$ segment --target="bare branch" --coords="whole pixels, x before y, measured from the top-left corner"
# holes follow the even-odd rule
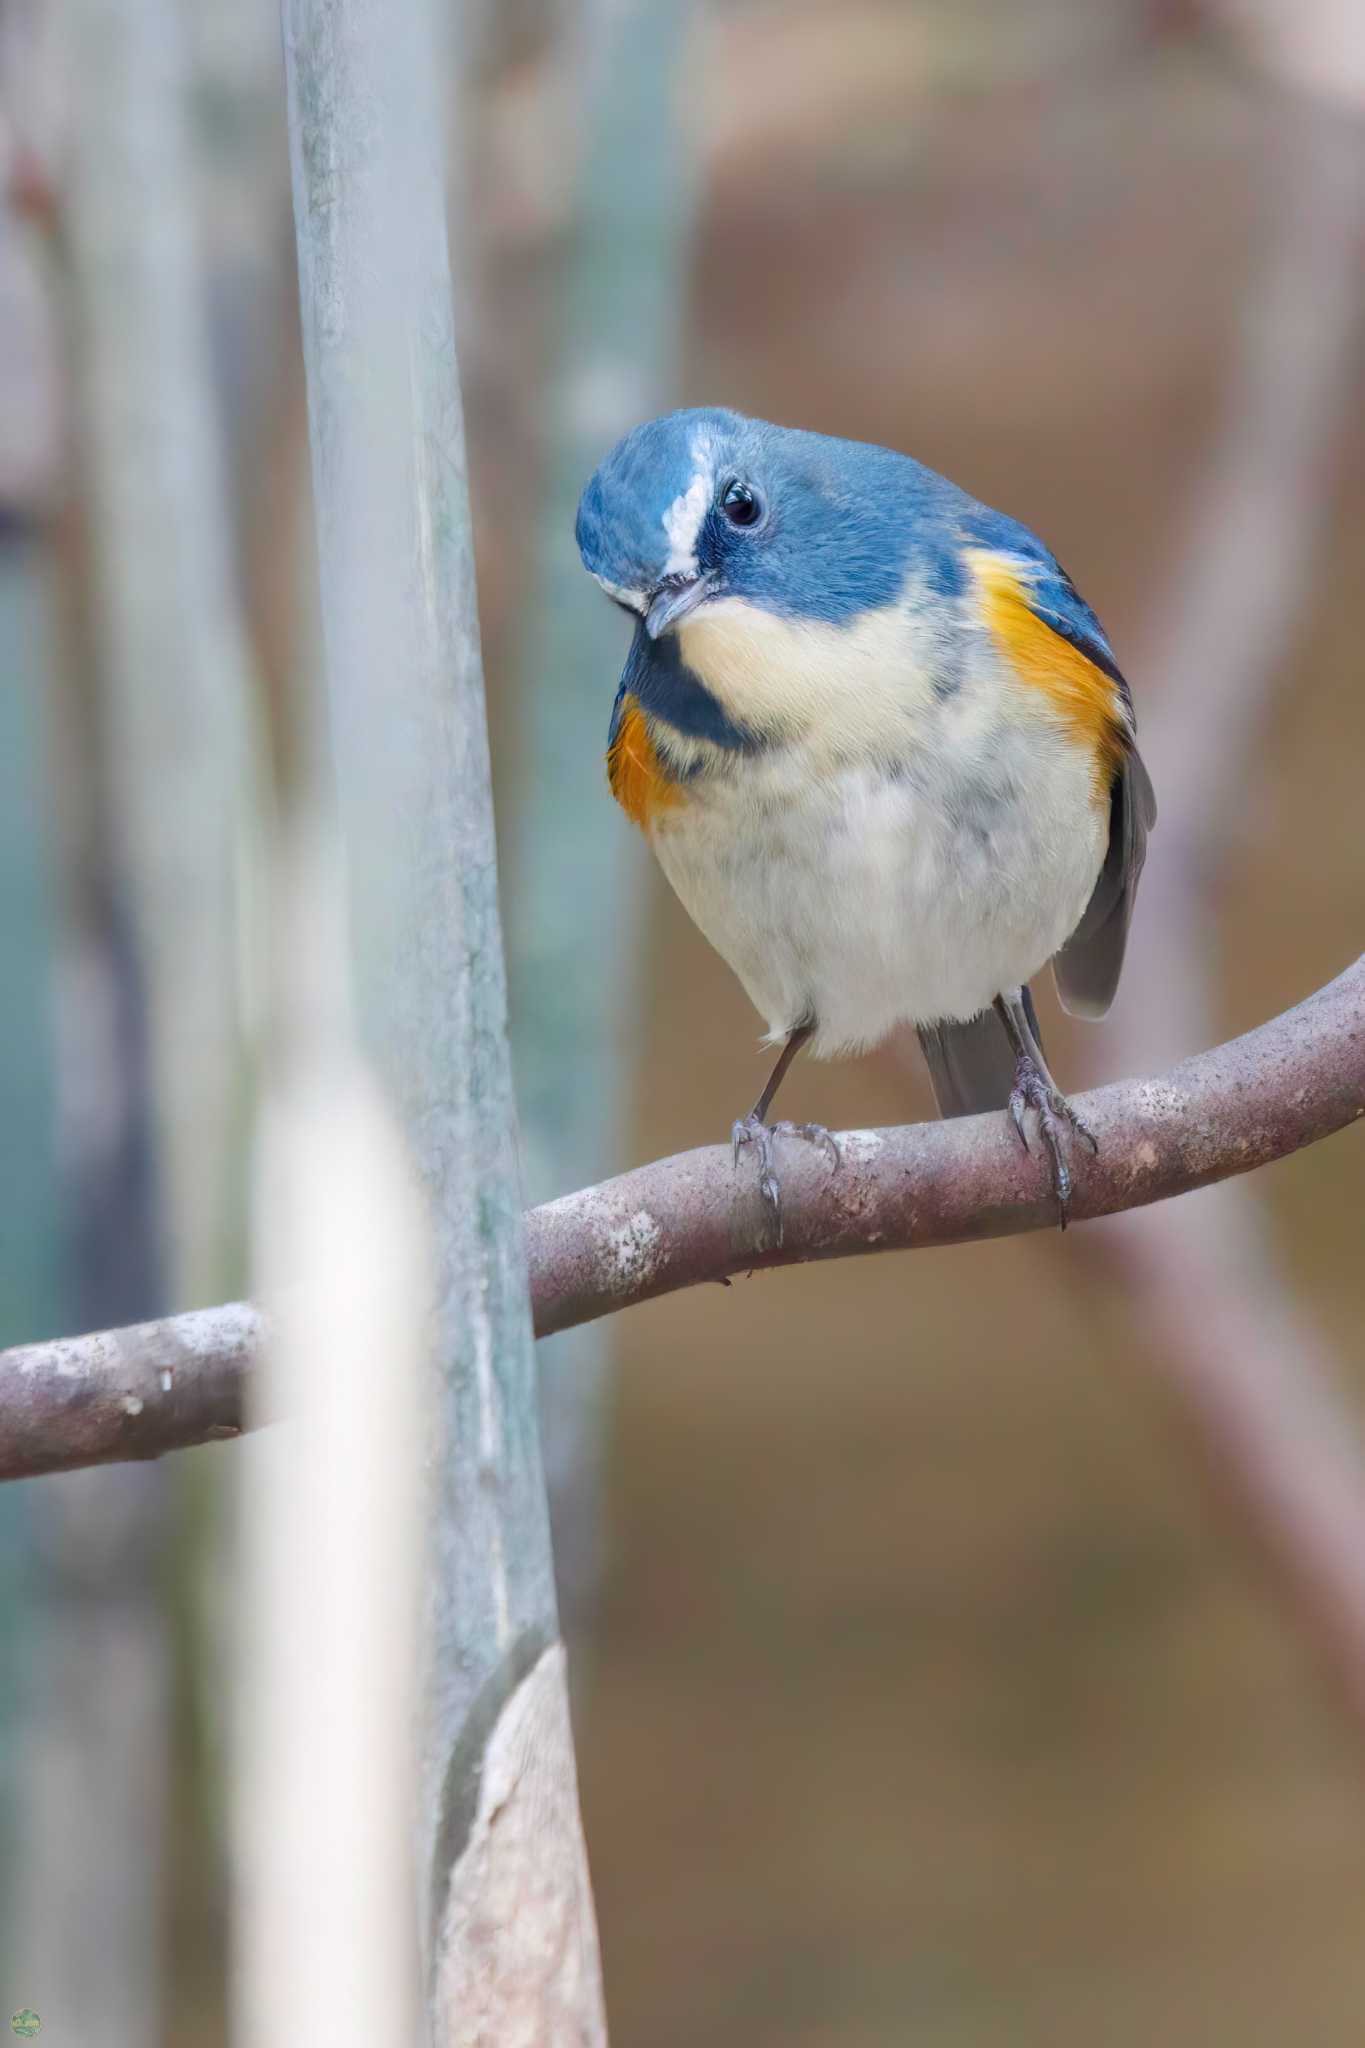
[[[168,1451],[240,1435],[248,1383],[261,1343],[262,1319],[250,1304],[236,1303],[84,1336],[12,1348],[0,1354],[0,1479],[13,1479],[114,1461],[155,1458]]]
[[[732,1166],[728,1148],[712,1147],[659,1161],[530,1212],[528,1242],[536,1330],[542,1335],[690,1285],[756,1269],[870,1252],[959,1243],[1056,1225],[1056,1210],[1040,1163],[1023,1154],[1006,1115],[995,1115],[841,1135],[844,1166],[832,1172],[818,1148],[801,1142],[789,1145],[781,1160],[785,1236],[780,1247],[764,1243],[764,1209],[751,1174]],[[1076,1099],[1099,1144],[1099,1156],[1079,1162],[1071,1215],[1077,1221],[1137,1208],[1240,1174],[1293,1152],[1365,1116],[1365,957],[1296,1008],[1242,1037],[1180,1064],[1161,1080],[1118,1083]]]
[[[843,1165],[833,1173],[816,1149],[796,1143],[782,1159],[785,1231],[781,1246],[764,1243],[765,1215],[750,1174],[719,1146],[676,1155],[533,1210],[526,1217],[535,1332],[544,1336],[671,1291],[741,1272],[820,1259],[997,1237],[1055,1225],[1055,1210],[1036,1159],[1023,1156],[1005,1117],[995,1116],[842,1134]],[[1080,1162],[1072,1213],[1076,1222],[1138,1208],[1247,1172],[1303,1148],[1365,1117],[1365,956],[1305,1002],[1244,1036],[1184,1062],[1159,1080],[1116,1083],[1079,1099],[1101,1152]],[[0,1480],[148,1456],[239,1433],[243,1426],[243,1391],[264,1334],[258,1311],[238,1303],[122,1330],[0,1351]]]

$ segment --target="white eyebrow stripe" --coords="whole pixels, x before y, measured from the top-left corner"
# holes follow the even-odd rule
[[[711,478],[708,471],[699,470],[693,477],[688,489],[673,500],[663,515],[662,524],[670,550],[664,568],[665,576],[695,577],[699,572],[697,545],[701,525],[708,508],[711,491]]]
[[[598,572],[592,572],[597,582],[610,597],[643,615],[647,609],[648,600],[646,594],[641,590],[619,585]]]

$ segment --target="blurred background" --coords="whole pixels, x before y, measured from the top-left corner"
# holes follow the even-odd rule
[[[1153,1071],[1291,1005],[1355,957],[1365,922],[1357,769],[1365,746],[1365,24],[1348,4],[1238,0],[450,0],[452,230],[528,1191],[534,1199],[722,1134],[761,1083],[756,1020],[606,797],[601,760],[625,628],[576,569],[570,531],[576,490],[618,432],[669,404],[718,403],[907,450],[1042,533],[1103,618],[1132,685],[1162,810],[1129,973],[1110,1021],[1076,1033],[1044,991],[1043,1022],[1064,1086]],[[1311,1503],[1352,1494],[1365,1372],[1360,1143],[1345,1136],[1230,1188],[1113,1227],[778,1273],[672,1298],[545,1347],[545,1422],[588,1834],[617,2048],[974,2048],[1356,2044],[1365,2000],[1365,1610],[1313,1597],[1334,1564]],[[251,1088],[260,1024],[252,919],[253,856],[306,755],[318,648],[278,19],[268,0],[0,0],[0,937],[7,989],[0,1066],[0,1343],[115,1323],[242,1292]],[[222,1760],[234,1564],[231,1487],[246,1445],[7,1489],[0,1501],[0,1964],[8,2007],[61,2005],[74,2041],[224,2041],[229,1869]],[[787,1113],[841,1127],[931,1115],[924,1076],[898,1047],[851,1066],[796,1068]],[[1320,1427],[1265,1431],[1273,1404]]]

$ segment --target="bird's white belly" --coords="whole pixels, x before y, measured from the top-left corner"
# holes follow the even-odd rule
[[[660,863],[688,912],[736,973],[775,1038],[808,1019],[815,1022],[814,1054],[826,1057],[876,1045],[899,1023],[965,1019],[981,1013],[998,992],[1029,980],[1071,935],[1089,899],[1107,843],[1107,805],[1096,801],[1091,762],[1068,737],[1034,729],[994,734],[989,764],[936,761],[933,772],[894,775],[880,765],[818,769],[791,750],[763,764],[748,760],[737,775],[696,784],[660,817],[651,837]]]

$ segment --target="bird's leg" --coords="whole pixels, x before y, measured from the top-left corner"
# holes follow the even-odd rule
[[[1058,1204],[1060,1228],[1065,1229],[1073,1179],[1062,1150],[1062,1124],[1066,1124],[1097,1153],[1098,1141],[1054,1082],[1032,1028],[1021,989],[996,996],[994,1006],[1004,1026],[1016,1058],[1015,1083],[1009,1099],[1009,1112],[1025,1152],[1030,1151],[1024,1111],[1031,1110],[1037,1119],[1039,1132],[1050,1160],[1053,1186]]]
[[[752,1110],[732,1125],[733,1157],[737,1165],[742,1147],[753,1144],[758,1158],[760,1191],[771,1216],[777,1244],[783,1240],[780,1185],[773,1163],[773,1141],[777,1135],[801,1136],[821,1146],[835,1167],[841,1162],[837,1144],[825,1126],[813,1123],[794,1124],[786,1120],[770,1125],[767,1120],[768,1110],[795,1055],[813,1034],[814,1025],[808,1022],[798,1025],[789,1035],[764,1088]]]

